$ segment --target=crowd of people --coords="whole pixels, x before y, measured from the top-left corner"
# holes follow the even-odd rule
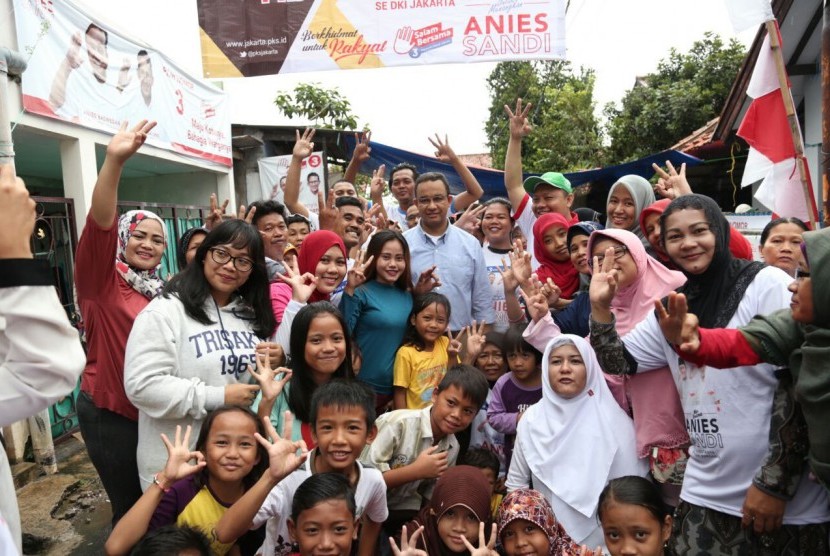
[[[826,375],[830,299],[809,272],[825,272],[830,236],[792,218],[773,219],[761,235],[761,262],[753,261],[750,242],[731,227],[714,200],[692,192],[683,168],[656,168],[656,185],[637,175],[622,176],[609,190],[603,223],[598,212],[573,208],[574,190],[564,175],[553,171],[523,179],[521,152],[530,104],[505,107],[509,139],[505,162],[505,195],[479,203],[483,190],[443,138],[435,137],[436,156],[454,166],[467,191],[452,198],[446,176],[401,163],[387,175],[394,203],[384,202],[385,167],[373,173],[368,200],[358,196],[353,179],[372,151],[368,140],[359,140],[343,180],[318,193],[319,215],[299,203],[300,162],[313,148],[314,130],[298,133],[284,189],[286,204],[258,200],[231,216],[214,200],[205,225],[169,239],[162,219],[146,210],[117,214],[118,185],[124,164],[143,144],[154,123],[125,124],[109,143],[76,255],[76,288],[87,352],[78,405],[81,433],[112,505],[113,529],[105,546],[108,554],[158,554],[190,549],[200,554],[473,556],[517,555],[830,554],[830,442],[822,418],[830,386]],[[18,262],[13,273],[0,275],[0,292],[43,285]],[[71,367],[81,348],[68,323],[50,331],[72,347],[51,356]],[[177,244],[179,272],[166,281],[159,275],[163,251],[171,240]],[[23,187],[4,169],[3,188]],[[8,337],[11,327],[6,298],[0,295]],[[56,396],[44,389],[42,404]]]

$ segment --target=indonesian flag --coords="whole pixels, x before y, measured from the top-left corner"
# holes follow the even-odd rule
[[[736,33],[746,30],[773,19],[774,17],[769,0],[726,0],[726,4],[733,27]]]
[[[754,198],[779,216],[797,217],[805,221],[809,220],[807,205],[799,173],[793,137],[787,117],[768,34],[761,48],[746,94],[753,99],[737,132],[750,146],[749,152],[741,184],[744,187],[763,180]]]

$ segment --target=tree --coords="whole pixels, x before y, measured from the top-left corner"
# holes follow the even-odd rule
[[[686,54],[671,49],[668,57],[660,61],[656,72],[646,75],[642,80],[645,84],[636,86],[626,93],[619,108],[612,103],[607,104],[604,111],[607,121],[606,131],[611,141],[609,152],[610,160],[620,163],[666,149],[702,126],[720,113],[745,54],[742,44],[732,38],[727,46],[717,34],[706,33],[702,40],[695,42]]]
[[[289,118],[296,116],[304,117],[310,120],[314,127],[328,129],[354,130],[358,128],[357,117],[352,113],[350,101],[341,95],[338,91],[331,89],[326,89],[315,83],[300,83],[294,89],[294,94],[279,94],[274,101],[279,110]]]
[[[499,63],[487,79],[492,98],[485,130],[494,166],[502,169],[508,138],[504,105],[513,105],[517,97],[534,104],[530,114],[531,123],[534,127],[533,133],[523,141],[523,170],[531,172],[560,171],[564,172],[594,167],[602,164],[603,154],[601,128],[595,114],[593,94],[595,77],[593,71],[582,68],[573,71],[568,61],[506,62]]]

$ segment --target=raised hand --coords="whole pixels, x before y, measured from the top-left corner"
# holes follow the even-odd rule
[[[411,538],[407,538],[407,530],[406,525],[402,526],[401,539],[401,545],[399,549],[393,537],[389,537],[390,545],[394,556],[428,556],[427,552],[416,548],[418,538],[422,533],[425,527],[421,526],[412,534]]]
[[[438,446],[431,446],[421,452],[415,461],[412,465],[416,466],[418,477],[422,479],[430,479],[439,477],[449,467],[448,458],[448,453],[445,451],[438,451]]]
[[[504,105],[505,112],[509,119],[509,125],[510,135],[512,139],[520,140],[526,136],[532,131],[532,127],[529,122],[527,117],[531,107],[531,103],[522,104],[522,99],[518,97],[514,112],[508,105]]]
[[[485,539],[485,526],[484,522],[480,522],[479,529],[479,538],[478,547],[474,547],[467,538],[462,536],[462,539],[466,547],[470,552],[471,556],[498,556],[498,553],[494,549],[497,533],[496,535],[497,525],[494,523],[492,524],[489,538],[489,542]]]
[[[456,154],[450,146],[448,140],[446,133],[443,142],[437,133],[435,135],[435,140],[428,138],[428,140],[436,150],[435,153],[435,157],[442,162],[449,164],[451,164],[458,158]]]
[[[593,550],[586,546],[587,545],[582,545],[579,550],[578,556],[603,556],[603,552],[601,547],[597,547],[597,548]]]
[[[483,321],[477,325],[477,322],[473,319],[471,327],[465,327],[463,332],[467,332],[466,349],[466,359],[468,362],[472,362],[476,359],[486,343],[485,331],[486,325]]]
[[[285,385],[290,379],[292,375],[292,370],[284,367],[272,367],[271,363],[270,352],[265,352],[264,354],[256,353],[256,369],[249,365],[249,372],[259,385],[263,400],[269,401],[274,401],[284,389]],[[281,373],[284,375],[278,380],[275,378]]]
[[[318,207],[319,225],[321,230],[327,230],[334,231],[338,216],[338,211],[335,205],[335,198],[333,189],[329,189],[328,196],[324,205],[323,198],[323,191],[321,187],[318,191]]]
[[[277,274],[278,279],[291,286],[292,290],[292,299],[301,303],[306,303],[317,287],[317,277],[310,273],[301,274],[298,269],[296,261],[290,265],[285,265],[285,274]]]
[[[106,156],[122,164],[134,154],[135,154],[144,143],[148,134],[156,125],[156,121],[141,120],[138,124],[128,130],[126,121],[122,122],[119,130],[111,139],[107,147]]]
[[[16,176],[14,164],[2,164],[0,168],[0,259],[25,258],[33,258],[30,242],[36,219],[36,203],[31,198],[23,180]]]
[[[545,283],[540,283],[540,289],[542,294],[547,298],[547,302],[549,306],[556,307],[561,297],[561,288],[559,288],[551,278],[547,278]]]
[[[164,469],[157,477],[160,482],[169,486],[181,479],[192,475],[206,466],[205,457],[200,451],[190,451],[190,437],[192,429],[190,425],[186,426],[184,437],[181,436],[181,426],[177,424],[173,443],[163,432],[161,438],[168,452],[168,457]],[[196,463],[191,463],[194,459]]]
[[[466,328],[459,331],[457,335],[453,338],[452,332],[447,329],[447,334],[449,341],[447,348],[448,357],[451,363],[453,364],[458,361],[462,346],[460,339],[466,330]]]
[[[651,165],[659,177],[656,186],[658,194],[665,198],[675,199],[681,196],[691,194],[692,190],[686,178],[686,164],[682,162],[679,174],[672,163],[667,160],[666,165],[668,173],[655,163]]]
[[[209,231],[220,224],[223,220],[229,202],[229,198],[225,200],[220,207],[218,203],[217,195],[213,192],[210,196],[210,210],[205,222],[205,228]]]
[[[593,272],[589,290],[589,294],[591,303],[604,308],[609,308],[616,292],[618,274],[617,270],[613,268],[614,262],[614,247],[607,247],[602,264],[600,265],[598,256],[593,257]]]
[[[372,174],[372,178],[370,184],[370,196],[374,201],[379,202],[386,188],[385,173],[386,166],[382,163]]]
[[[437,267],[434,265],[421,273],[413,289],[413,295],[419,295],[430,292],[432,290],[441,286],[440,279],[436,273]]]
[[[474,235],[480,225],[481,218],[486,207],[483,204],[478,206],[464,211],[455,223],[455,226],[459,227],[470,234]]]
[[[348,270],[347,277],[347,284],[345,290],[348,295],[353,295],[356,288],[366,282],[365,272],[372,262],[375,256],[371,256],[366,260],[366,253],[362,248],[358,254],[351,269]]]
[[[519,291],[522,298],[524,299],[527,310],[530,315],[533,322],[538,322],[548,314],[549,308],[547,298],[540,289],[530,288],[521,288]]]
[[[370,158],[371,154],[371,148],[369,144],[371,137],[371,131],[367,131],[361,134],[355,132],[354,136],[355,140],[355,147],[352,155],[352,159],[361,164]]]
[[[697,316],[688,312],[688,307],[685,295],[671,292],[668,297],[668,311],[659,299],[654,302],[659,324],[664,335],[669,342],[678,346],[681,352],[692,355],[696,353],[700,347],[699,324]]]
[[[502,282],[505,292],[513,292],[519,285],[511,266],[507,265],[505,260],[502,256],[501,261],[501,267],[496,267],[502,278]]]
[[[282,437],[277,433],[268,417],[262,418],[268,438],[264,438],[259,433],[255,433],[256,440],[267,450],[269,461],[269,472],[273,480],[278,482],[302,465],[308,456],[309,451],[304,440],[294,441],[290,440],[294,417],[290,411],[286,411],[284,415]]]
[[[311,155],[314,148],[314,144],[312,141],[316,130],[312,128],[306,128],[301,135],[299,130],[295,130],[296,137],[295,144],[292,151],[292,155],[300,159],[304,159]]]
[[[532,266],[531,261],[532,259],[530,253],[526,252],[520,244],[514,246],[513,251],[508,254],[511,265],[511,269],[518,285],[524,285],[529,281],[532,274]]]
[[[240,205],[237,215],[237,218],[244,221],[250,225],[256,212],[256,207],[251,205],[250,209],[246,209],[245,205]]]

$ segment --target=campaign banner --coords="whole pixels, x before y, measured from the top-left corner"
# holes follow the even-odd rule
[[[297,0],[197,0],[201,38],[204,75],[211,78],[257,76],[283,73],[447,63],[490,62],[494,61],[554,59],[565,57],[565,0]]]
[[[23,106],[28,112],[71,122],[88,128],[114,133],[126,119],[131,125],[145,118],[159,122],[146,140],[150,145],[232,167],[230,112],[227,94],[186,74],[161,53],[120,36],[102,22],[94,20],[66,0],[13,0],[19,51],[29,54],[28,68],[22,77]]]
[[[313,153],[302,161],[301,165],[300,188],[299,200],[310,212],[318,214],[318,190],[322,191],[325,197],[327,192],[324,167],[323,163],[324,157],[323,151]],[[284,194],[286,175],[293,155],[278,156],[261,158],[258,162],[262,200],[274,200],[284,203]]]

